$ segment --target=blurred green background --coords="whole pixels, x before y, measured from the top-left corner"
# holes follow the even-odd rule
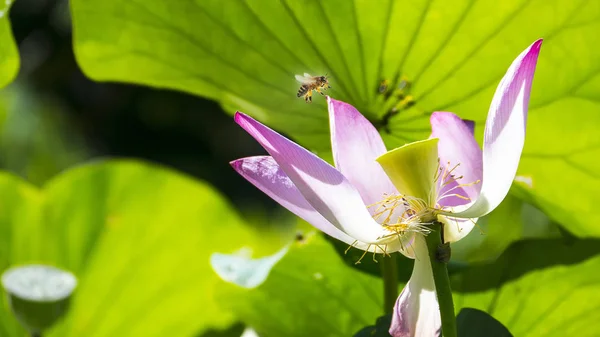
[[[597,336],[600,294],[600,216],[595,207],[600,203],[600,37],[600,2],[592,0],[511,1],[465,0],[277,0],[132,0],[8,0],[0,18],[0,166],[0,270],[24,263],[44,263],[71,270],[81,280],[68,315],[48,335],[59,336],[238,336],[247,325],[263,336],[350,336],[382,315],[382,287],[377,264],[367,257],[359,266],[354,265],[362,253],[315,233],[231,170],[228,161],[265,152],[233,122],[232,113],[240,109],[328,159],[330,155],[327,113],[322,96],[307,104],[296,96],[295,74],[331,75],[331,96],[353,104],[378,127],[389,149],[429,135],[429,113],[443,109],[476,121],[476,133],[480,140],[493,91],[512,60],[534,40],[545,38],[533,86],[526,144],[516,183],[502,206],[479,222],[480,228],[453,246],[452,278],[457,312],[467,306],[488,312],[517,336]],[[250,252],[253,258],[272,255],[284,247],[289,250],[259,287],[244,289],[244,281],[271,269],[263,260],[245,258],[241,252]],[[25,336],[4,300],[0,313],[0,336]],[[212,253],[226,254],[222,268],[240,277],[225,283],[213,270],[210,263]],[[401,257],[398,270],[403,283],[409,278],[412,262]],[[387,93],[377,91],[385,79],[389,84]]]
[[[131,157],[160,163],[208,181],[237,203],[244,204],[255,201],[266,208],[271,208],[273,203],[230,169],[228,164],[230,160],[259,152],[261,148],[249,139],[231,120],[216,102],[179,92],[126,84],[93,82],[84,75],[74,59],[70,16],[68,1],[16,1],[9,11],[14,37],[20,50],[20,70],[15,82],[2,91],[2,166],[38,185],[70,166],[90,158],[103,157]]]

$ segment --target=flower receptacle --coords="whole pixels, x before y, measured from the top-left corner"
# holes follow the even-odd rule
[[[434,181],[438,164],[438,138],[431,138],[426,140],[410,143],[390,151],[382,155],[376,159],[390,179],[394,185],[402,195],[406,195],[421,199],[428,205],[434,206],[436,194]]]

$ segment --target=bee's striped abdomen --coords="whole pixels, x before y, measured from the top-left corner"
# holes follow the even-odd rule
[[[303,84],[299,89],[297,95],[297,97],[300,97],[307,93],[309,89],[309,86],[307,84]]]

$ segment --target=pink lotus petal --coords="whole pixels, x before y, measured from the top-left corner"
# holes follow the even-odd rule
[[[296,215],[330,236],[335,238],[348,244],[352,244],[355,240],[334,226],[320,214],[309,204],[286,174],[282,170],[272,157],[268,156],[256,156],[239,159],[231,162],[232,167],[241,175],[267,195],[284,207]]]
[[[414,248],[416,256],[412,274],[410,280],[405,286],[397,300],[392,318],[392,323],[389,332],[393,337],[439,337],[441,329],[441,320],[431,265],[424,236],[418,234],[415,239]]]
[[[451,172],[456,178],[463,177],[455,182],[449,178],[447,181],[452,183],[447,184],[439,190],[438,195],[444,196],[439,205],[446,206],[456,206],[470,203],[477,199],[481,187],[481,183],[474,184],[482,179],[482,152],[473,135],[473,130],[470,125],[454,114],[447,112],[434,112],[431,116],[430,120],[432,128],[432,137],[439,138],[438,149],[438,153],[440,160],[440,165],[447,170],[452,169],[455,165],[460,164]],[[471,200],[465,200],[455,196],[451,196],[453,193],[464,197],[468,197]],[[459,187],[458,184],[470,184],[470,185]]]
[[[361,195],[365,204],[369,205],[381,201],[385,192],[390,194],[397,191],[381,167],[375,159],[387,151],[382,139],[375,127],[356,109],[351,105],[328,97],[328,102],[330,121],[332,149],[336,168],[354,185]]]
[[[498,86],[491,105],[486,122],[483,152],[483,179],[479,197],[470,208],[454,216],[476,218],[487,214],[497,207],[507,194],[516,174],[524,144],[528,106],[531,87],[542,40],[541,39],[535,42],[518,56],[512,64]]]
[[[462,119],[463,123],[467,128],[471,134],[472,135],[474,135],[475,126],[475,122],[471,120]]]
[[[235,116],[235,121],[260,143],[279,165],[307,201],[311,205],[333,225],[353,238],[366,243],[376,243],[385,233],[383,227],[373,220],[358,191],[339,171],[309,151],[305,149],[243,113],[237,112]]]

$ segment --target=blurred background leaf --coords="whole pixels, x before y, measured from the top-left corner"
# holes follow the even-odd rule
[[[19,56],[12,32],[8,14],[11,6],[14,0],[6,0],[0,3],[0,44],[3,48],[0,48],[0,88],[4,87],[12,81],[15,77],[19,68]]]
[[[53,97],[40,95],[21,82],[12,85],[0,92],[0,165],[5,169],[17,174],[33,184],[40,185],[65,169],[89,158],[94,155],[78,129],[72,127],[71,123],[61,111],[67,107]]]
[[[599,311],[598,306],[600,295],[600,241],[596,239],[580,239],[568,242],[561,239],[547,239],[545,240],[526,240],[513,244],[496,262],[474,265],[462,273],[454,275],[452,279],[455,296],[455,306],[459,309],[465,307],[480,309],[488,313],[501,322],[515,336],[598,336],[600,329],[597,324]]]
[[[218,288],[217,299],[235,313],[243,321],[254,328],[261,337],[282,336],[351,336],[361,328],[372,324],[383,310],[382,291],[383,284],[380,279],[362,273],[345,265],[328,243],[313,231],[294,243],[285,257],[273,268],[269,277],[262,285],[254,289],[246,289],[233,285]]]
[[[207,329],[228,327],[235,320],[230,312],[220,308],[214,297],[214,290],[219,281],[209,266],[209,255],[214,251],[226,253],[245,247],[258,255],[268,253],[277,246],[269,246],[265,240],[259,246],[255,236],[219,194],[207,185],[163,168],[132,161],[97,162],[71,170],[50,181],[41,191],[9,175],[3,174],[0,180],[0,194],[2,209],[0,213],[0,270],[12,265],[27,263],[46,263],[73,271],[80,281],[68,318],[48,335],[53,336],[189,336]],[[4,304],[0,316],[1,336],[23,336],[23,332]]]
[[[392,319],[392,314],[389,314],[378,318],[375,325],[366,327],[357,332],[353,337],[390,337],[390,333],[388,332],[390,328]]]
[[[503,325],[488,314],[480,310],[469,308],[462,308],[457,316],[457,334],[461,337],[512,337],[512,334]]]

